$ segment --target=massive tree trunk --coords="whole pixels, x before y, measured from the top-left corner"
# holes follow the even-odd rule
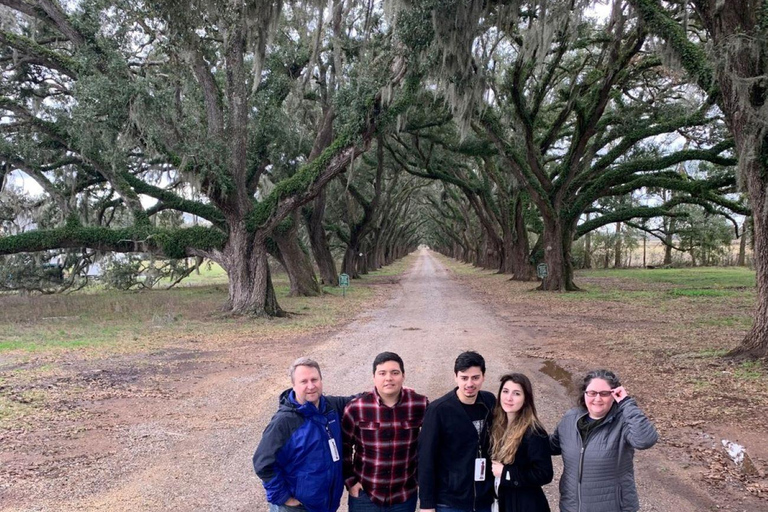
[[[548,275],[543,280],[538,289],[549,291],[576,291],[580,289],[573,283],[573,269],[571,252],[573,237],[572,230],[560,219],[543,216],[544,231],[542,236],[544,243],[544,260],[547,265]]]
[[[327,234],[323,225],[323,221],[325,213],[326,199],[326,191],[324,188],[313,202],[311,208],[306,208],[304,217],[309,235],[310,244],[313,256],[318,268],[322,283],[328,286],[336,286],[338,283],[338,274],[335,262],[328,243]]]
[[[271,279],[268,263],[266,246],[263,241],[254,239],[244,226],[239,225],[231,232],[224,251],[223,266],[229,277],[229,297],[226,306],[226,311],[231,314],[240,315],[267,316],[284,316],[285,312],[280,307],[277,301]]]
[[[313,201],[312,206],[304,210],[304,217],[309,235],[311,249],[320,274],[321,280],[327,286],[338,286],[338,274],[333,256],[329,248],[327,236],[323,223],[326,206],[326,189],[324,188]],[[332,143],[334,111],[329,106],[325,110],[322,122],[309,157],[309,161],[313,161],[320,153]]]
[[[273,234],[273,238],[276,243],[282,258],[282,262],[288,274],[290,282],[290,296],[319,296],[322,291],[317,281],[310,258],[301,245],[298,234],[298,212],[294,211],[291,215]]]
[[[622,224],[618,221],[616,224],[616,240],[614,258],[614,268],[622,268],[622,239],[621,228]]]
[[[749,219],[747,218],[742,225],[742,231],[739,246],[739,250],[737,262],[737,266],[746,266],[746,249],[747,231],[747,227]]]
[[[354,246],[351,242],[346,248],[342,262],[342,272],[350,276],[350,278],[355,279],[360,277],[358,261],[360,261],[359,250],[356,244]]]
[[[746,179],[750,203],[753,213],[751,218],[752,240],[754,244],[753,261],[756,272],[757,298],[753,324],[750,330],[742,341],[740,345],[731,351],[729,355],[740,356],[765,357],[768,353],[768,188],[768,160],[765,153],[768,152],[768,137],[757,141],[759,132],[755,126],[751,136],[741,132],[738,128],[733,129],[737,141],[742,140],[738,147],[761,147],[764,151],[760,158],[755,158],[748,162],[739,164],[748,168],[742,170]]]
[[[765,75],[768,70],[768,56],[765,51],[763,18],[765,14],[765,6],[748,0],[730,0],[724,3],[717,0],[700,0],[694,3],[716,47],[724,50],[726,65],[716,68],[716,79],[722,91],[719,102],[734,138],[737,153],[739,157],[739,170],[745,182],[752,212],[754,251],[757,287],[757,302],[753,325],[739,347],[732,350],[730,355],[763,357],[768,355],[768,197],[765,190],[768,185],[768,137],[765,132],[768,121],[765,117],[764,105],[768,99]]]
[[[585,234],[585,245],[583,263],[583,269],[592,269],[592,258],[591,231]],[[588,223],[590,219],[590,215],[588,212],[586,215],[586,220]]]
[[[664,250],[664,254],[663,265],[672,265],[672,257],[673,245],[674,241],[673,234],[676,228],[676,219],[674,218],[670,218],[668,222],[664,221],[667,227],[666,228]]]
[[[510,261],[509,267],[513,275],[512,280],[519,281],[533,281],[536,277],[535,268],[530,261],[530,252],[528,234],[523,213],[523,203],[519,196],[515,202],[514,211],[514,218],[515,224],[513,233],[511,233],[512,241],[509,248],[509,252],[505,255]],[[505,242],[507,237],[505,232]]]

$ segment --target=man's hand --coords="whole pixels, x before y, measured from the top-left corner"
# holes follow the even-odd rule
[[[359,482],[349,488],[349,495],[353,497],[358,499],[360,490],[362,490],[362,484]]]
[[[301,505],[301,502],[295,498],[294,497],[290,497],[284,504],[284,505],[296,507]]]

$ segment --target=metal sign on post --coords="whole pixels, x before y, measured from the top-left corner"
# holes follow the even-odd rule
[[[539,263],[536,268],[537,272],[537,276],[541,279],[547,278],[548,274],[548,268],[546,263]]]
[[[345,273],[343,273],[339,275],[339,285],[342,289],[342,296],[345,296],[345,293],[346,289],[349,285],[349,275]]]

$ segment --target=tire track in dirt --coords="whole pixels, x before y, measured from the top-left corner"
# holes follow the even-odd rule
[[[77,493],[78,481],[58,481],[56,490],[41,483],[35,495],[2,510],[46,511],[225,510],[229,511],[266,510],[263,490],[251,467],[250,459],[263,430],[275,410],[277,394],[289,385],[285,370],[294,358],[307,354],[320,361],[326,394],[350,394],[371,388],[371,363],[376,354],[388,349],[399,353],[405,361],[406,385],[434,399],[453,387],[453,361],[462,350],[475,349],[485,356],[488,367],[484,388],[495,393],[499,376],[508,371],[523,371],[533,380],[538,410],[549,431],[573,402],[562,385],[539,371],[543,360],[518,356],[524,347],[547,344],[535,331],[498,317],[481,299],[452,279],[444,266],[424,249],[386,301],[331,336],[314,339],[298,339],[264,351],[253,344],[219,352],[183,376],[165,377],[165,384],[174,390],[176,398],[165,401],[123,403],[113,414],[117,423],[111,433],[121,448],[102,458],[82,477],[89,479],[87,495]],[[674,474],[660,455],[651,451],[638,453],[636,464],[643,511],[691,512],[709,509],[711,505],[692,483]],[[556,483],[545,487],[554,511],[557,507]]]

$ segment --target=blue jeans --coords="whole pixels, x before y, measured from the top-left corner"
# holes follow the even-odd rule
[[[367,494],[361,489],[357,498],[349,495],[348,504],[348,508],[349,512],[415,512],[417,501],[417,495],[415,494],[409,499],[406,502],[387,506],[380,506],[372,502]]]
[[[474,512],[470,509],[461,509],[448,506],[444,505],[440,505],[438,504],[436,508],[436,512]],[[486,505],[488,506],[478,508],[475,512],[491,512],[491,505]]]
[[[302,505],[297,506],[279,505],[271,503],[269,505],[269,512],[306,512],[306,508]]]

